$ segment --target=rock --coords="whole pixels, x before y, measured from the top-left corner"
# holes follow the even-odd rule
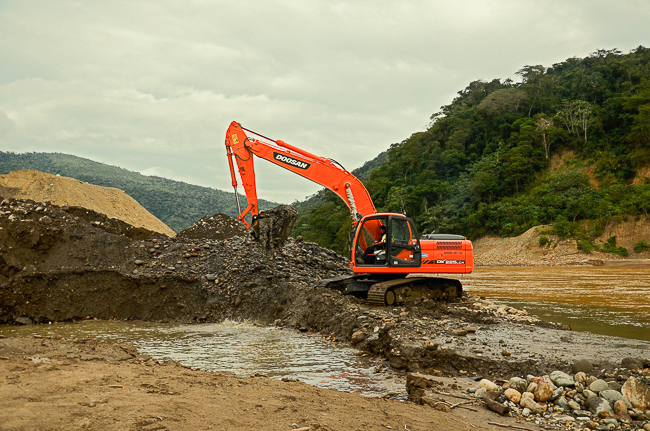
[[[576,374],[580,372],[587,373],[591,372],[593,370],[593,366],[590,361],[589,361],[585,359],[580,359],[575,362],[572,366],[572,373]]]
[[[624,368],[631,370],[642,370],[643,368],[643,360],[635,358],[624,358],[621,362],[621,367]]]
[[[353,344],[357,344],[365,340],[367,336],[366,333],[365,333],[361,331],[357,331],[352,334],[351,341]]]
[[[527,384],[525,380],[518,377],[514,377],[509,380],[510,385],[510,388],[514,389],[521,393],[525,392],[527,388]]]
[[[564,391],[562,387],[559,387],[554,390],[552,395],[550,399],[552,401],[556,400],[564,394]]]
[[[540,380],[538,384],[537,388],[534,392],[535,400],[538,402],[545,402],[549,400],[553,394],[553,391],[557,388],[552,382],[548,376],[543,376]]]
[[[555,417],[556,420],[562,422],[574,422],[575,420],[575,418],[571,416],[565,415],[561,415],[563,416],[559,416]]]
[[[608,386],[610,390],[614,390],[615,391],[620,392],[622,388],[622,385],[617,382],[612,382],[608,381]]]
[[[484,398],[487,392],[485,388],[481,387],[482,388],[477,389],[474,395],[476,398],[480,399]]]
[[[586,373],[584,372],[579,372],[574,375],[574,381],[577,383],[585,384],[587,379]]]
[[[595,430],[598,426],[599,425],[595,422],[591,420],[590,420],[585,423],[585,426],[589,429]]]
[[[529,410],[531,409],[525,408],[524,408],[521,413],[523,417],[527,417],[530,416],[531,411]]]
[[[628,411],[628,409],[624,400],[618,400],[614,403],[613,407],[614,411],[617,415],[627,415]]]
[[[501,354],[503,355],[501,356],[507,357],[511,356],[511,352],[507,350],[503,350]]]
[[[634,408],[642,410],[650,409],[650,388],[636,377],[632,376],[626,381],[622,387],[622,393]]]
[[[528,386],[526,390],[526,392],[529,392],[534,394],[537,389],[538,385],[536,382],[531,382]]]
[[[520,405],[525,408],[527,408],[532,412],[537,414],[539,413],[543,413],[545,410],[545,406],[543,406],[535,402],[533,398],[529,396],[530,397],[523,398],[523,394],[521,399],[520,401]]]
[[[468,326],[469,327],[465,327],[464,330],[469,333],[476,333],[477,329],[476,327]]]
[[[523,404],[524,399],[529,398],[533,400],[534,400],[534,394],[533,394],[529,392],[523,392],[521,395],[520,402],[520,406],[523,406],[522,402]]]
[[[588,376],[586,381],[585,384],[587,386],[588,386],[592,383],[597,380],[597,377],[592,376]]]
[[[608,417],[614,414],[611,408],[609,403],[606,399],[599,397],[590,397],[585,402],[585,406],[594,414],[599,417]]]
[[[137,259],[134,261],[135,265],[141,265],[145,263],[141,260]]]
[[[646,423],[643,427],[643,430],[646,431],[650,431],[650,423]]]
[[[482,379],[479,383],[479,387],[483,388],[487,391],[498,391],[499,387],[494,383],[486,379]]]
[[[15,318],[15,323],[23,325],[28,325],[33,323],[33,322],[30,318],[25,316],[23,316]]]
[[[603,421],[603,423],[607,425],[611,425],[615,427],[619,427],[617,426],[619,425],[617,420],[613,418],[608,418]]]
[[[609,387],[605,381],[601,379],[597,379],[597,380],[590,384],[589,387],[590,390],[597,393],[607,390],[609,390]]]
[[[570,410],[571,408],[569,404],[564,396],[560,396],[559,398],[554,401],[554,404],[559,407],[565,410]]]
[[[569,400],[568,403],[569,407],[573,410],[580,410],[581,408],[580,404],[578,403],[574,400]]]
[[[612,405],[617,401],[623,401],[626,405],[628,409],[629,409],[633,408],[631,403],[619,392],[609,389],[611,390],[606,390],[601,392],[600,395],[602,397],[609,401]]]
[[[504,396],[510,401],[517,404],[520,402],[521,398],[521,393],[515,389],[509,388],[504,392]]]
[[[50,224],[52,223],[52,219],[48,216],[44,216],[40,218],[39,217],[39,222],[45,224]]]
[[[557,386],[568,387],[574,386],[575,383],[573,378],[569,375],[563,372],[559,371],[555,371],[550,374],[550,378],[553,383]]]
[[[331,261],[327,260],[323,265],[324,268],[328,270],[333,270],[337,269],[337,267],[335,263]]]
[[[467,335],[467,331],[459,329],[456,329],[451,331],[451,335],[460,336],[465,336]]]
[[[597,394],[590,390],[587,389],[582,392],[584,393],[582,393],[585,398],[588,398],[597,396]]]

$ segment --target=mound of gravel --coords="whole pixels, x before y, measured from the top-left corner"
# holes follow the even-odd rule
[[[178,233],[176,238],[183,239],[198,239],[225,240],[237,236],[244,236],[249,232],[242,223],[231,217],[221,213],[218,213],[211,216],[204,217],[190,227]]]

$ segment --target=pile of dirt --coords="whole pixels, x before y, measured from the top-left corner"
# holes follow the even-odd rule
[[[218,213],[211,216],[204,217],[190,227],[176,234],[178,239],[199,239],[222,240],[228,239],[237,236],[243,236],[247,235],[248,231],[241,222],[221,213]]]
[[[102,187],[82,182],[71,178],[58,176],[32,170],[11,171],[8,175],[0,175],[0,198],[28,199],[37,202],[48,202],[58,206],[81,207],[105,215],[110,219],[117,219],[137,228],[142,228],[172,237],[175,235],[174,231],[150,213],[137,202],[123,191],[115,188]]]

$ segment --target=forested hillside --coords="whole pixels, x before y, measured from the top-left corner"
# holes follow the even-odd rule
[[[14,170],[31,169],[72,178],[96,185],[121,189],[136,200],[146,209],[172,229],[177,232],[187,228],[206,215],[210,215],[220,212],[234,217],[238,216],[234,193],[198,186],[154,176],[147,176],[117,167],[70,155],[57,153],[24,153],[0,152],[0,174],[6,174]],[[275,207],[276,203],[260,200],[259,202],[261,209],[269,209]],[[245,203],[246,199],[243,195],[241,201]]]
[[[583,59],[572,58],[549,67],[540,65],[526,66],[517,72],[522,82],[498,79],[472,82],[450,103],[434,114],[426,131],[415,133],[403,142],[391,146],[384,161],[364,181],[379,211],[406,213],[415,220],[421,232],[433,231],[462,234],[474,239],[488,234],[515,236],[539,224],[552,224],[559,237],[575,237],[583,250],[589,250],[606,222],[647,213],[650,208],[650,185],[638,172],[647,172],[650,160],[650,49],[640,47],[627,54],[614,50],[600,50]],[[347,207],[333,193],[322,193],[317,207],[305,210],[294,230],[295,234],[345,253],[349,226]]]

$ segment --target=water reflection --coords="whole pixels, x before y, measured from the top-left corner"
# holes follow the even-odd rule
[[[629,267],[529,267],[477,268],[474,273],[462,279],[464,288],[471,294],[481,295],[516,308],[525,309],[545,320],[563,323],[576,330],[650,341],[650,266],[633,266]]]
[[[183,325],[159,324],[140,322],[124,322],[89,321],[77,323],[61,323],[49,325],[0,326],[0,336],[56,336],[66,338],[91,338],[118,343],[128,343],[134,345],[140,352],[161,360],[173,360],[185,365],[207,371],[229,371],[243,375],[262,373],[274,378],[290,377],[318,387],[328,388],[370,396],[382,395],[391,392],[399,393],[404,391],[404,383],[396,378],[387,379],[384,374],[375,374],[371,363],[359,361],[354,350],[337,346],[323,340],[319,337],[298,334],[293,331],[228,322],[220,324]]]

